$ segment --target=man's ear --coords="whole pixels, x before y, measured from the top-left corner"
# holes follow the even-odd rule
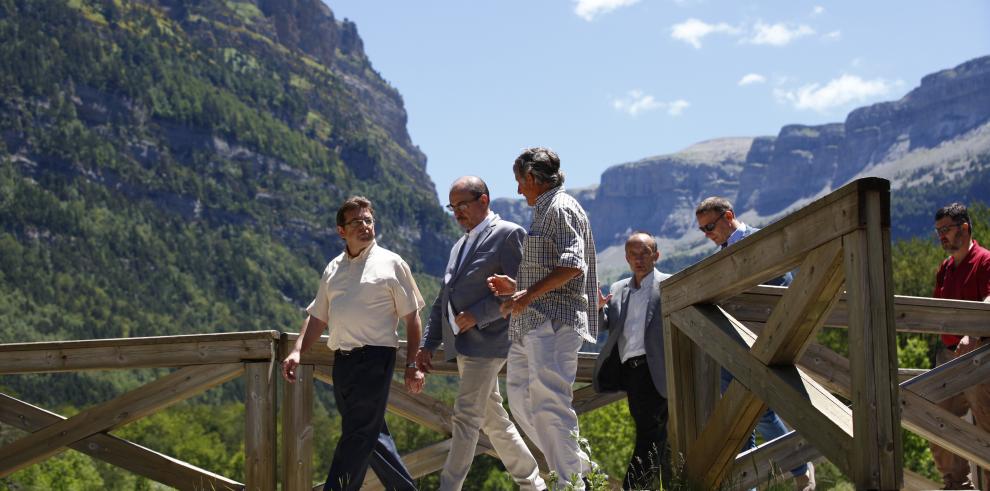
[[[345,228],[338,225],[337,228],[337,232],[340,237],[343,238],[345,237]]]
[[[735,218],[734,211],[732,210],[727,210],[725,214],[725,217],[727,221],[731,222]]]

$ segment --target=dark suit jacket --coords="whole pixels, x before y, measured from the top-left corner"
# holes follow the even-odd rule
[[[446,360],[453,360],[458,353],[469,356],[493,358],[506,358],[509,347],[508,321],[501,317],[499,310],[500,301],[487,287],[487,278],[496,273],[516,277],[521,257],[523,240],[526,235],[525,229],[511,222],[502,220],[496,216],[465,254],[459,268],[455,268],[457,254],[451,254],[440,291],[433,304],[424,332],[421,346],[433,352],[443,343]],[[472,313],[478,323],[473,329],[455,336],[450,325],[453,321],[447,313],[447,304],[451,301],[457,313],[465,311]],[[451,250],[457,253],[467,238],[464,234]]]
[[[629,298],[631,277],[614,283],[611,288],[612,297],[606,306],[600,311],[603,318],[600,325],[610,333],[596,361],[593,376],[593,384],[595,392],[612,392],[624,390],[620,376],[621,361],[618,342],[624,327],[626,316],[625,308]],[[644,341],[648,366],[654,385],[661,396],[667,398],[662,319],[660,300],[660,282],[670,276],[654,270],[652,290],[646,317],[646,327],[644,333]]]

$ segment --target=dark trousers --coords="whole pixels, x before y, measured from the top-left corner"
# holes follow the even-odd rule
[[[623,489],[657,489],[662,481],[664,489],[668,488],[671,475],[670,457],[667,439],[668,408],[666,399],[657,392],[647,364],[643,358],[640,364],[626,362],[621,365],[620,379],[627,396],[629,409],[634,422],[636,436],[634,450],[627,469],[623,484]]]
[[[394,441],[390,435],[384,417],[395,360],[396,348],[367,346],[349,353],[337,352],[333,369],[334,395],[342,421],[342,432],[334,453],[324,490],[360,490],[369,465],[387,490],[416,490],[413,479],[401,460]]]

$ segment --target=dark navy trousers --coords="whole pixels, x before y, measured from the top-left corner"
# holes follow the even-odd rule
[[[384,418],[395,361],[396,349],[390,347],[366,346],[349,352],[337,351],[332,373],[335,400],[342,419],[342,432],[334,453],[324,490],[359,490],[365,478],[369,465],[387,490],[416,490],[413,479],[402,462],[394,441],[390,435]]]

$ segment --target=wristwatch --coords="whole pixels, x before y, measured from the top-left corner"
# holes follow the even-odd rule
[[[418,365],[414,362],[408,362],[405,368],[418,368]]]

